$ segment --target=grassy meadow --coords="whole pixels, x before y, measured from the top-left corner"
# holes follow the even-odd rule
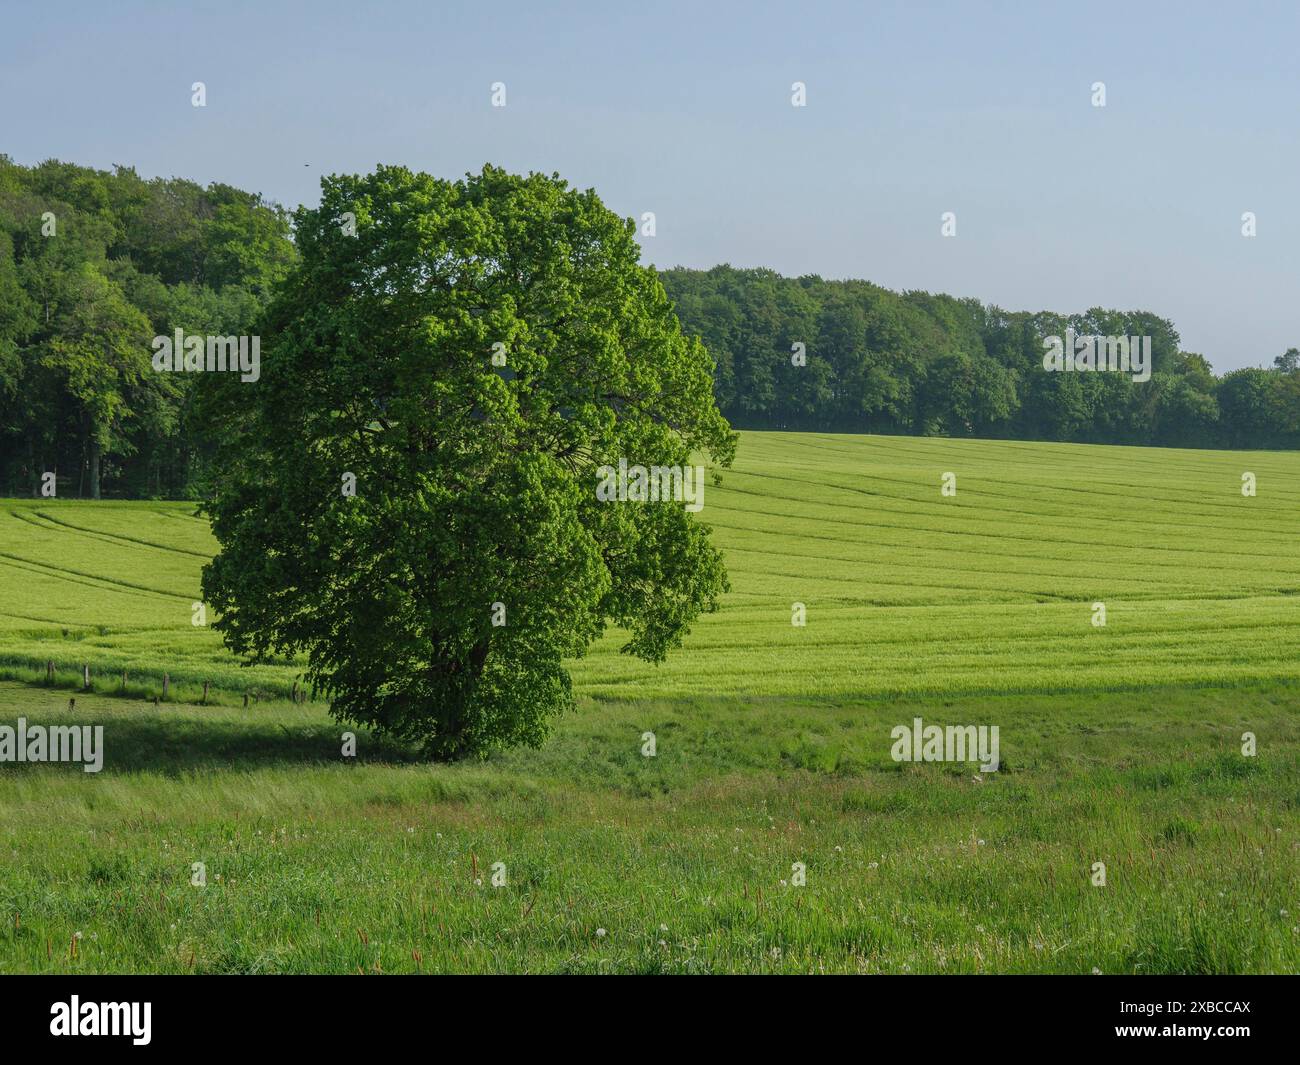
[[[581,704],[543,749],[433,767],[359,730],[357,758],[340,758],[341,732],[320,703],[290,704],[293,662],[241,667],[211,629],[191,624],[201,565],[217,547],[193,504],[0,500],[0,724],[102,723],[107,754],[101,774],[66,765],[0,764],[0,972],[567,971],[594,972],[1294,972],[1300,969],[1300,679],[1294,657],[1300,585],[1300,455],[812,434],[744,433],[736,467],[706,489],[703,514],[728,558],[733,590],[662,668],[620,656],[615,632],[572,666]],[[974,764],[893,762],[890,729],[913,721],[1000,726],[1002,769],[982,775]],[[191,886],[192,863],[205,864],[207,886]],[[1258,755],[1242,756],[1242,733],[1256,735]],[[1092,886],[1093,863],[1106,863],[1106,886]],[[1242,473],[1255,474],[1257,495],[1242,496]],[[92,692],[79,692],[82,665],[92,667]],[[656,756],[642,756],[643,733],[655,733]],[[957,494],[941,496],[941,475],[952,472]],[[45,662],[56,662],[56,686],[44,685]]]

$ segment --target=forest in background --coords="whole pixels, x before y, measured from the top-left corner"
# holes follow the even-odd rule
[[[1008,311],[976,300],[914,290],[899,294],[861,280],[831,281],[815,276],[785,278],[768,269],[737,269],[723,265],[707,271],[670,269],[659,275],[686,330],[700,335],[716,362],[715,390],[722,413],[738,428],[927,435],[1162,446],[1291,449],[1300,446],[1300,352],[1293,348],[1274,358],[1270,369],[1246,368],[1216,378],[1205,356],[1183,351],[1173,323],[1150,312],[1092,309],[1078,314]],[[1076,336],[1150,336],[1153,366],[1150,381],[1138,382],[1121,372],[1048,372],[1043,369],[1044,339],[1072,329]],[[806,365],[792,363],[792,345],[805,345]]]
[[[738,269],[724,265],[705,271],[673,267],[659,274],[686,331],[700,335],[716,362],[715,392],[722,411],[736,428],[976,437],[1169,446],[1292,449],[1300,447],[1300,351],[1291,347],[1265,368],[1246,368],[1216,377],[1206,356],[1183,351],[1173,323],[1150,312],[1094,309],[1074,315],[1003,310],[974,299],[915,291],[896,293],[865,281],[783,277],[768,269]],[[0,496],[33,496],[47,470],[56,473],[60,497],[199,498],[204,490],[211,451],[196,403],[207,375],[153,371],[152,339],[176,332],[224,336],[257,334],[260,315],[295,259],[291,214],[262,196],[219,183],[205,187],[185,179],[144,179],[128,166],[102,171],[53,160],[25,168],[0,155]],[[1044,338],[1070,329],[1079,335],[1152,337],[1153,374],[1137,383],[1126,373],[1047,373],[1042,367]],[[802,343],[807,362],[796,366],[790,355]]]
[[[51,160],[27,169],[0,155],[0,495],[25,496],[37,492],[43,471],[56,472],[60,497],[192,498],[202,493],[207,452],[194,402],[205,375],[154,371],[152,338],[176,331],[220,335],[252,334],[276,283],[285,276],[295,256],[289,213],[259,197],[224,184],[200,185],[180,178],[146,180],[126,166],[106,172]]]

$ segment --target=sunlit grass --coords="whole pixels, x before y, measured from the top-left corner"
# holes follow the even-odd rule
[[[858,706],[765,699],[586,703],[545,747],[447,767],[422,764],[361,734],[355,762],[340,758],[340,729],[316,706],[265,703],[256,710],[153,705],[80,695],[75,720],[105,725],[106,767],[96,776],[73,766],[3,766],[0,785],[0,971],[95,972],[443,971],[1278,972],[1300,968],[1300,689],[1010,697]],[[888,759],[889,729],[918,715],[931,721],[999,723],[1004,769],[980,776],[972,765],[900,765]],[[67,721],[66,693],[0,684],[6,720]],[[1260,737],[1257,757],[1242,757],[1239,737],[1247,729]],[[657,756],[641,755],[643,731],[656,732]],[[1107,886],[1091,886],[1093,862],[1106,864]],[[205,864],[207,887],[191,886],[193,862]],[[806,886],[792,885],[794,862],[807,867]],[[504,863],[506,886],[491,886],[494,863]]]
[[[749,433],[722,487],[708,486],[703,515],[726,552],[734,589],[662,668],[620,656],[615,632],[572,667],[582,703],[541,749],[434,767],[359,730],[357,759],[341,757],[344,729],[321,704],[285,702],[298,670],[290,663],[241,667],[211,629],[191,625],[202,562],[217,546],[191,504],[0,500],[0,677],[0,722],[103,724],[105,769],[0,764],[0,971],[323,972],[388,971],[1293,972],[1300,968],[1300,699],[1295,653],[1300,583],[1300,456],[989,442]],[[1003,768],[893,762],[889,730],[917,716],[931,723],[999,725]],[[957,497],[940,496],[940,474],[957,473]],[[1258,497],[1239,494],[1245,470],[1258,475]],[[207,887],[190,886],[193,862],[206,866]],[[1107,886],[1091,886],[1093,863],[1106,863]],[[1106,603],[1107,626],[1092,626],[1093,603]],[[655,733],[657,756],[641,755],[644,732]],[[807,625],[791,625],[793,603],[806,605]],[[493,863],[504,862],[506,886],[492,887]],[[794,862],[807,866],[807,885],[792,884]],[[1242,755],[1245,732],[1257,737],[1257,756]],[[92,691],[80,691],[82,665],[92,667]],[[166,672],[170,700],[154,705]]]

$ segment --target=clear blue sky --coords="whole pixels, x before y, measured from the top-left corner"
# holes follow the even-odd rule
[[[322,173],[366,171],[385,161],[453,178],[490,161],[514,170],[556,171],[626,215],[656,212],[658,235],[645,241],[645,259],[660,266],[765,265],[784,273],[866,278],[891,288],[944,291],[1018,309],[1146,308],[1173,319],[1187,349],[1204,352],[1218,370],[1263,364],[1300,339],[1300,15],[1295,4],[1081,3],[673,3],[367,2],[166,4],[115,2],[6,4],[0,16],[0,151],[27,165],[51,156],[97,167],[132,164],[144,175],[177,175],[247,187],[289,206],[315,203]],[[798,79],[808,86],[808,107],[790,106],[790,85]],[[1258,237],[1239,235],[1243,211],[1258,215]],[[190,106],[192,82],[206,82],[208,107]],[[939,236],[944,211],[957,212],[957,237]],[[507,84],[507,107],[491,108],[490,85]],[[1090,105],[1095,81],[1106,83],[1107,107]]]

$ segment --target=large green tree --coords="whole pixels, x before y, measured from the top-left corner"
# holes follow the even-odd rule
[[[40,353],[40,366],[56,379],[62,393],[68,397],[83,446],[91,499],[101,498],[101,465],[104,453],[124,449],[126,425],[133,413],[130,407],[133,394],[143,391],[142,385],[151,369],[148,352],[149,324],[145,316],[125,299],[119,288],[87,263],[65,278],[57,331]]]
[[[714,609],[726,584],[725,569],[704,525],[679,502],[599,502],[597,469],[606,465],[687,466],[703,457],[726,466],[736,444],[711,395],[713,364],[699,340],[686,338],[653,270],[640,266],[633,225],[554,176],[514,176],[490,167],[457,183],[386,166],[369,176],[326,179],[320,209],[298,211],[295,230],[301,256],[263,322],[261,380],[220,379],[204,398],[204,414],[221,445],[210,511],[221,551],[204,573],[204,595],[223,614],[217,624],[233,650],[252,657],[302,652],[309,682],[330,699],[333,714],[420,744],[432,758],[452,758],[502,745],[541,743],[553,717],[573,704],[564,658],[582,654],[610,622],[627,630],[626,652],[661,662],[701,612]]]

